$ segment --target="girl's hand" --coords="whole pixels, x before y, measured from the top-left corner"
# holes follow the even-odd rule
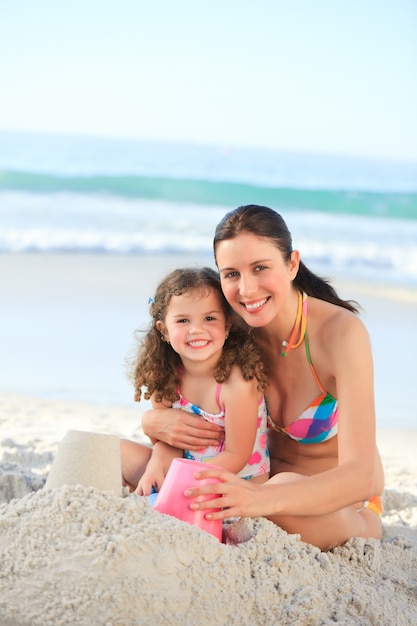
[[[150,409],[144,413],[142,417],[142,427],[145,434],[153,440],[163,441],[171,446],[185,450],[198,450],[210,446],[218,446],[224,440],[224,431],[221,427],[206,421],[187,412],[179,409],[166,408]]]
[[[145,496],[149,496],[152,492],[154,487],[158,492],[162,485],[164,478],[164,474],[162,468],[158,468],[148,467],[142,476],[136,488],[134,493],[138,495]]]
[[[173,459],[182,456],[182,451],[172,447],[160,441],[159,441],[154,445],[150,459],[135,491],[136,495],[150,495],[154,487],[159,492]]]
[[[215,520],[224,519],[232,517],[257,517],[271,513],[270,488],[265,484],[258,484],[239,478],[234,474],[225,470],[215,469],[196,472],[194,476],[196,479],[217,478],[223,482],[187,489],[184,494],[188,499],[203,495],[221,495],[215,501],[215,506],[223,510],[207,514],[205,518]],[[213,499],[200,502],[190,501],[190,509],[195,510],[213,509]]]

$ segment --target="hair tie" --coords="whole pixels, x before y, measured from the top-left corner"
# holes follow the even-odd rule
[[[154,303],[155,301],[153,297],[149,297],[148,300],[148,304]]]

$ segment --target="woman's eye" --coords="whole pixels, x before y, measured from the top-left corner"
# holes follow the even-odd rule
[[[262,265],[258,265],[255,267],[255,271],[261,271],[267,269],[266,266]]]
[[[231,271],[224,274],[224,278],[226,279],[229,278],[233,278],[237,276],[238,274],[239,273],[235,271]]]

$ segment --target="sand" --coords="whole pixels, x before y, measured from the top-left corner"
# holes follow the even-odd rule
[[[119,626],[177,624],[260,626],[264,625],[376,624],[384,626],[417,624],[417,402],[414,367],[417,344],[417,298],[414,291],[394,289],[394,293],[364,284],[341,285],[344,296],[358,299],[365,306],[364,320],[370,330],[375,359],[378,441],[386,472],[382,542],[355,539],[325,554],[262,519],[229,521],[223,525],[224,543],[190,525],[153,511],[146,498],[97,488],[97,480],[48,489],[45,484],[54,477],[61,443],[69,431],[83,431],[147,441],[140,429],[141,405],[133,405],[131,387],[124,378],[123,362],[132,344],[132,331],[148,322],[147,304],[158,280],[176,266],[212,263],[212,258],[159,256],[17,254],[0,256],[0,511],[0,626]],[[101,470],[96,443],[91,461],[90,478]],[[104,459],[103,472],[115,465]],[[72,478],[82,480],[75,466]]]
[[[147,442],[140,429],[140,410],[124,406],[102,406],[1,394],[0,399],[0,562],[0,626],[110,625],[115,626],[174,624],[183,625],[297,625],[342,624],[415,625],[417,615],[417,431],[379,430],[378,441],[386,472],[382,541],[354,539],[326,554],[262,519],[233,520],[224,524],[224,544],[195,527],[152,510],[147,499],[125,493],[118,495],[89,485],[67,485],[48,490],[44,486],[62,440],[70,429],[128,437]]]

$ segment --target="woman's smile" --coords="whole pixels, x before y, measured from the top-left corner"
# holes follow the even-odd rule
[[[268,301],[270,298],[270,296],[256,301],[250,302],[241,302],[241,303],[249,313],[256,313],[260,311]]]

